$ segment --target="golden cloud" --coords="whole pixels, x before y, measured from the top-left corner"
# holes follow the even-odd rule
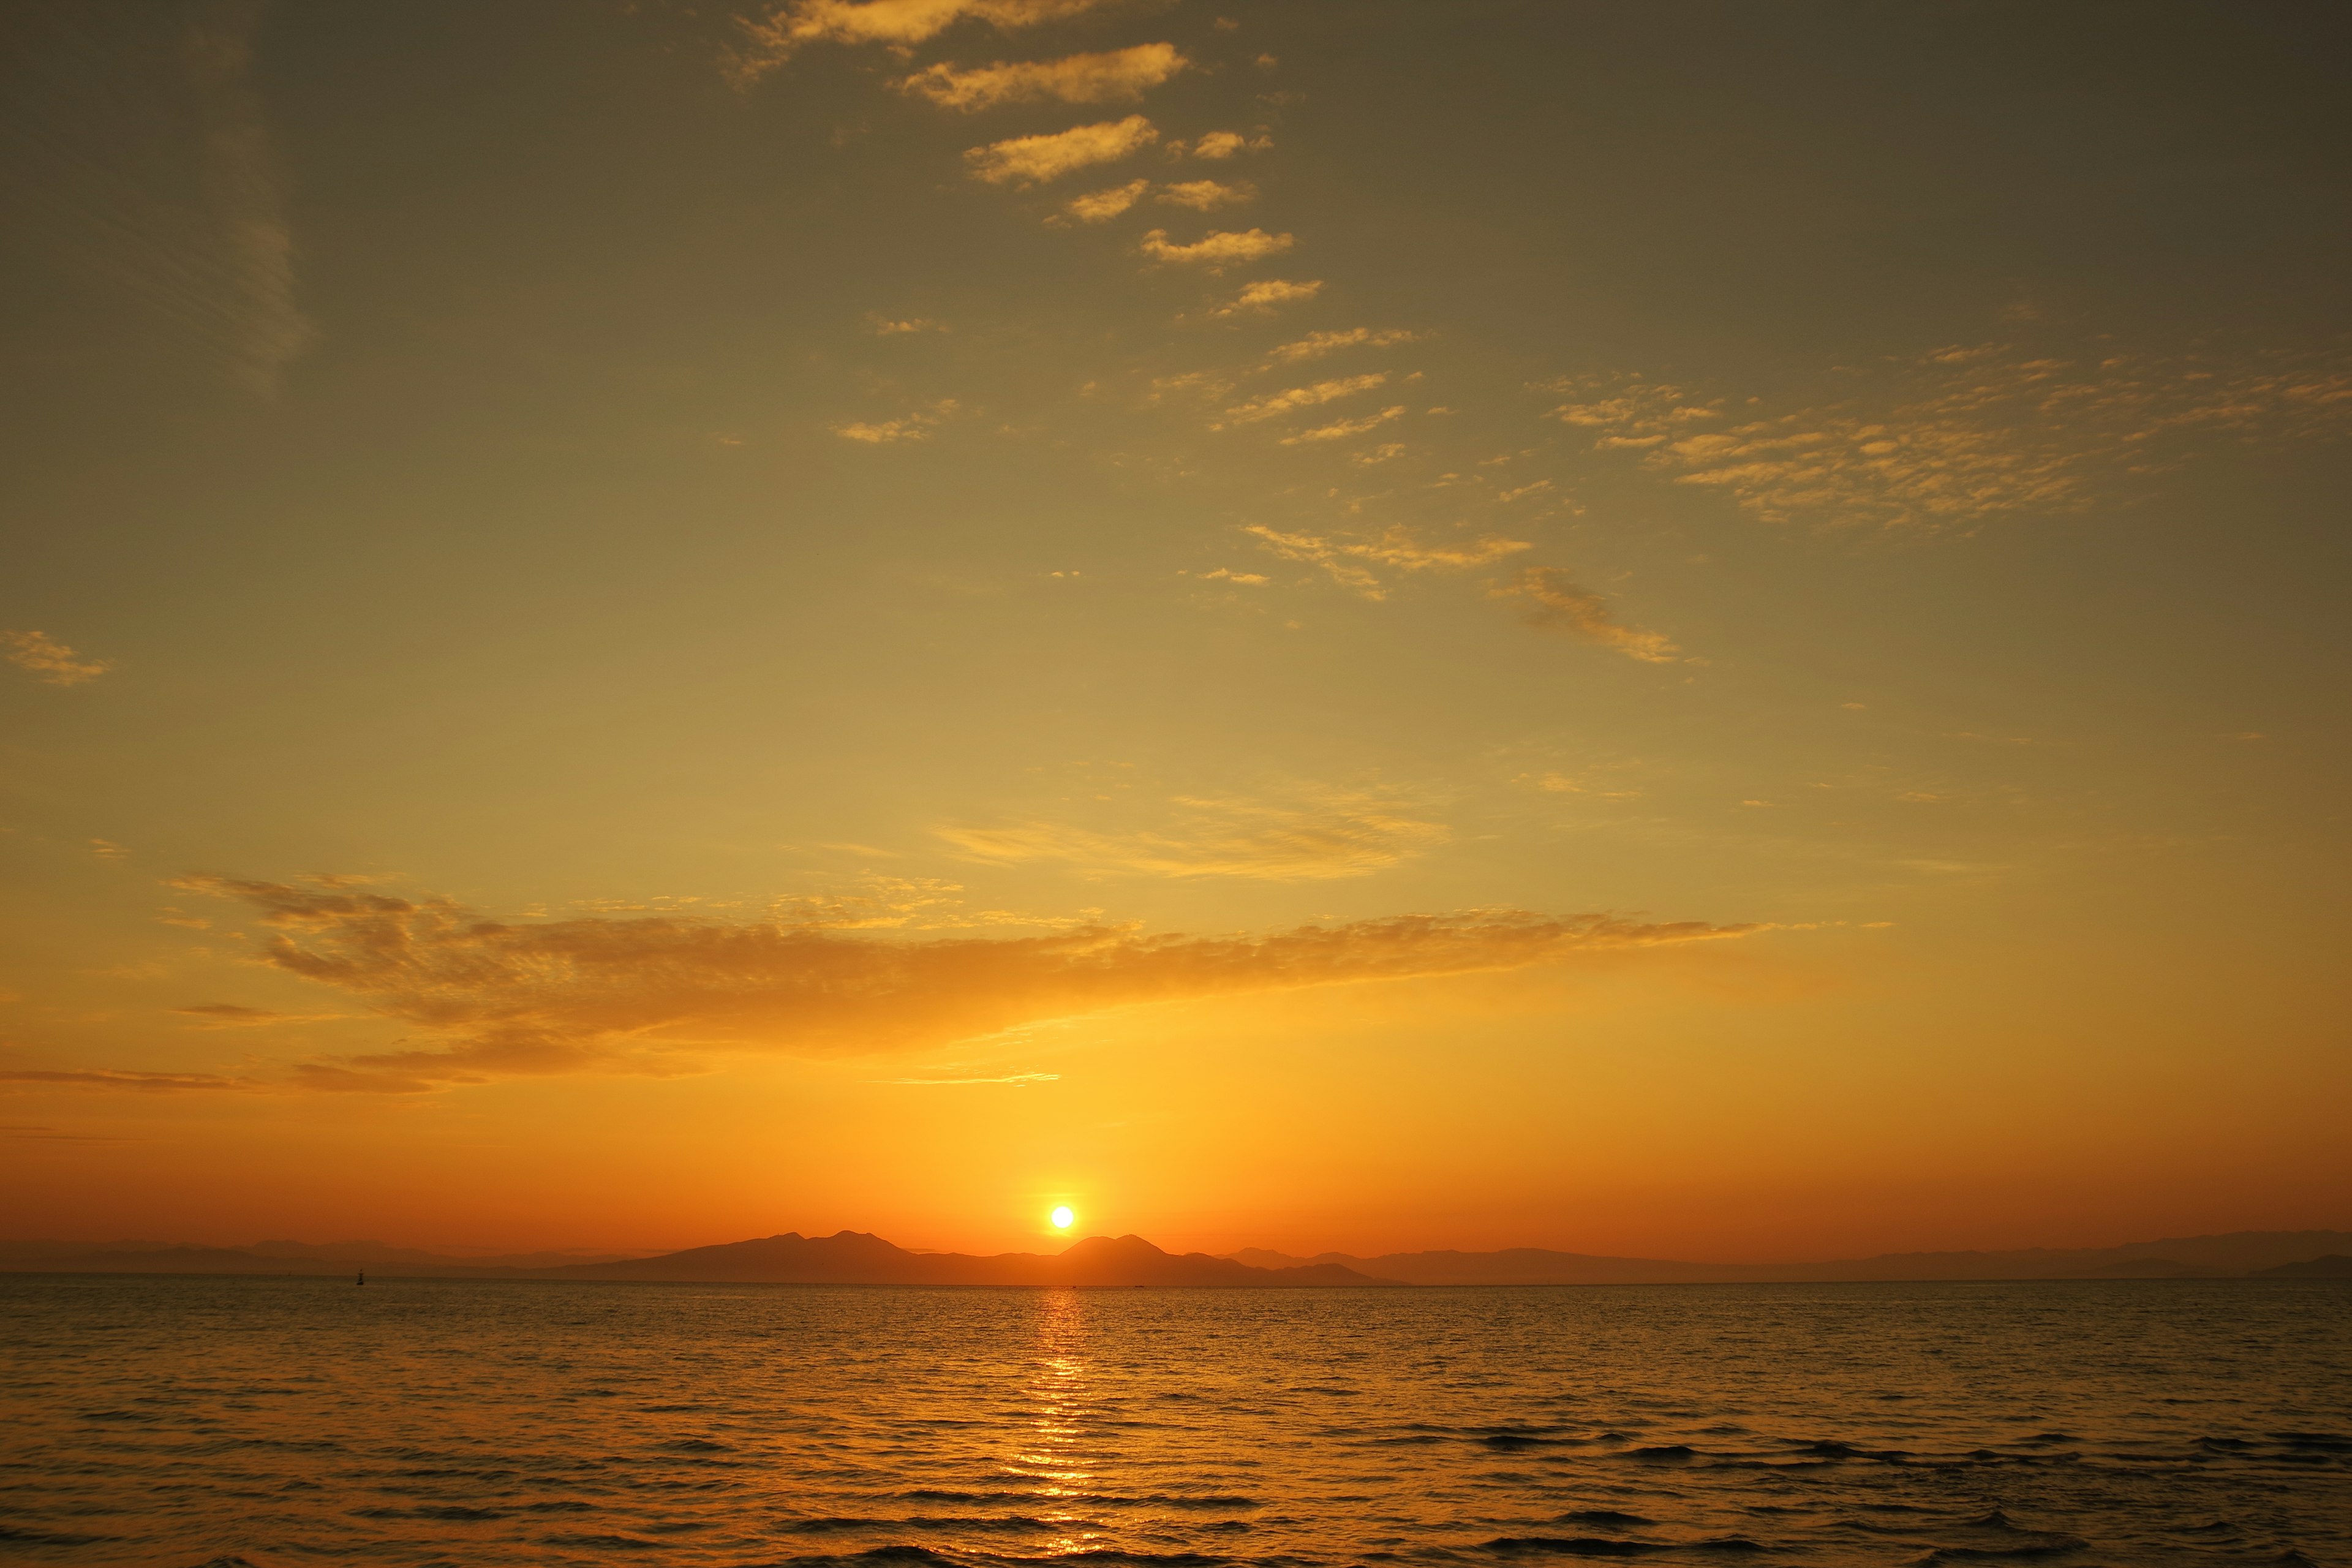
[[[775,920],[737,922],[672,916],[504,922],[443,900],[210,877],[185,883],[248,902],[276,931],[262,954],[268,963],[360,1000],[376,1013],[427,1033],[434,1043],[309,1066],[298,1077],[311,1089],[398,1092],[509,1074],[672,1070],[682,1049],[731,1048],[815,1056],[870,1056],[987,1036],[1018,1026],[1133,1005],[1237,993],[1508,969],[1606,952],[1741,935],[1754,928],[1488,910],[1401,916],[1256,934],[1147,936],[1131,928],[1090,924],[1032,938],[866,939]]]
[[[1080,195],[1065,204],[1063,214],[1079,222],[1090,224],[1104,222],[1120,216],[1133,206],[1150,186],[1150,180],[1137,179],[1127,184]]]
[[[1405,411],[1404,405],[1392,405],[1377,414],[1351,420],[1343,420],[1302,431],[1282,438],[1279,444],[1288,446],[1345,438],[1363,434],[1402,416]]]
[[[900,91],[919,95],[944,107],[971,113],[1003,103],[1046,100],[1088,104],[1135,100],[1191,64],[1171,44],[1154,43],[1111,52],[1075,55],[1051,61],[999,63],[962,70],[942,61],[894,83]]]
[[[1307,385],[1268,394],[1227,409],[1226,416],[1238,423],[1255,422],[1381,387],[1388,381],[1387,374],[1376,372],[1350,377],[1331,379]]]
[[[1303,338],[1276,347],[1269,353],[1270,361],[1279,363],[1295,363],[1318,357],[1339,349],[1354,346],[1381,347],[1417,341],[1419,334],[1401,329],[1374,329],[1360,326],[1348,330],[1315,331]]]
[[[898,418],[877,422],[847,422],[833,424],[827,427],[845,439],[869,445],[886,445],[902,441],[928,439],[935,427],[960,408],[956,399],[945,399]]]
[[[986,183],[1031,184],[1047,182],[1081,168],[1120,160],[1157,140],[1159,132],[1144,116],[1132,115],[1121,120],[1076,127],[1060,132],[1010,139],[968,150],[964,155],[971,175]]]
[[[1188,151],[1194,157],[1213,161],[1227,160],[1246,151],[1263,151],[1272,146],[1271,137],[1262,133],[1252,139],[1234,132],[1213,132],[1205,133],[1187,146],[1181,142],[1172,144],[1171,152],[1181,153]]]
[[[1146,234],[1139,248],[1156,261],[1184,265],[1202,265],[1216,272],[1227,266],[1252,261],[1289,249],[1296,242],[1290,234],[1271,234],[1255,226],[1247,231],[1213,231],[1202,239],[1185,246],[1171,243],[1164,229],[1152,229]]]
[[[1671,663],[1681,661],[1678,648],[1662,634],[1632,627],[1618,621],[1600,595],[1580,587],[1561,568],[1524,567],[1512,580],[1491,590],[1493,597],[1523,600],[1528,623],[1605,646],[1643,662]]]
[[[109,661],[88,658],[37,629],[0,631],[0,647],[8,661],[50,685],[73,686],[96,678],[112,668]]]
[[[1163,185],[1154,199],[1160,204],[1181,206],[1202,212],[1212,211],[1223,206],[1244,205],[1255,197],[1255,189],[1249,185],[1228,185],[1216,181],[1206,179]]]
[[[739,87],[748,87],[782,65],[801,47],[815,42],[907,45],[923,42],[965,18],[984,21],[1008,32],[1082,15],[1108,4],[1111,0],[789,0],[769,6],[763,17],[739,19],[745,39],[723,62],[727,76]]]
[[[1246,284],[1233,300],[1210,311],[1213,316],[1228,317],[1244,313],[1268,313],[1286,305],[1314,300],[1323,286],[1322,280],[1302,280],[1265,279]]]

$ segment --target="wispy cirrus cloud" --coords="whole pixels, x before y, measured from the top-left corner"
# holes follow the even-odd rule
[[[1751,927],[1488,910],[1406,915],[1259,933],[1147,935],[1130,927],[1090,924],[1033,938],[864,939],[782,921],[651,917],[506,921],[442,900],[215,877],[187,880],[247,903],[274,932],[260,956],[269,964],[335,990],[430,1037],[431,1043],[303,1065],[297,1084],[333,1091],[401,1093],[514,1074],[677,1071],[681,1053],[717,1048],[827,1057],[877,1055],[985,1037],[1016,1026],[1122,1007],[1239,993],[1500,970],[1746,934]]]
[[[284,1024],[320,1022],[345,1018],[348,1015],[333,1013],[289,1013],[228,1003],[216,1003],[183,1006],[171,1009],[173,1013],[194,1018],[205,1028],[246,1028]]]
[[[253,40],[263,9],[260,0],[192,0],[173,5],[89,0],[76,5],[25,10],[8,104],[0,123],[28,162],[11,223],[32,247],[53,249],[138,303],[173,337],[206,355],[226,378],[262,396],[273,395],[283,370],[313,341],[314,328],[296,302],[295,247],[271,132],[251,78]]]
[[[905,1077],[867,1081],[888,1086],[950,1086],[985,1085],[1023,1086],[1034,1083],[1059,1081],[1061,1074],[1044,1072],[1028,1072],[997,1076],[934,1078]]]
[[[1426,541],[1403,525],[1393,525],[1378,535],[1367,537],[1330,536],[1281,531],[1264,525],[1249,525],[1244,530],[1259,540],[1261,546],[1280,558],[1317,565],[1338,583],[1376,602],[1386,598],[1387,584],[1370,567],[1379,566],[1407,572],[1461,570],[1490,563],[1532,548],[1529,542],[1490,534],[1452,542]]]
[[[1094,874],[1141,874],[1181,879],[1228,878],[1270,880],[1332,879],[1366,876],[1448,840],[1445,826],[1418,814],[1412,803],[1373,792],[1322,790],[1276,799],[1181,797],[1172,803],[1175,821],[1163,828],[1124,834],[1104,833],[1057,821],[940,828],[938,835],[966,858],[991,864],[1063,862]]]
[[[109,661],[88,658],[37,629],[0,631],[0,657],[46,683],[66,688],[96,679],[112,668]]]
[[[1046,100],[1089,104],[1133,101],[1186,68],[1191,63],[1172,44],[1152,43],[1110,52],[1074,55],[1049,61],[998,63],[962,69],[943,61],[899,79],[894,85],[900,90],[963,112],[975,112],[1004,103]]]
[[[2340,438],[2352,432],[2352,376],[2338,360],[2316,355],[2127,355],[2094,348],[2067,358],[1986,343],[1956,347],[1853,371],[1855,395],[1836,404],[1758,417],[1751,406],[1632,376],[1547,383],[1540,389],[1570,395],[1552,416],[1595,433],[1596,448],[1637,454],[1644,466],[1681,484],[1721,489],[1744,510],[1768,521],[1890,528],[1968,529],[2001,516],[2083,510],[2103,485],[2177,467],[2202,439],[2269,440]]]
[[[1130,115],[1122,120],[1074,127],[1065,132],[1009,139],[966,151],[964,159],[972,178],[992,184],[1015,184],[1025,185],[1045,183],[1082,168],[1121,160],[1158,140],[1158,132],[1145,116]]]
[[[1608,647],[1640,661],[1651,663],[1683,662],[1683,657],[1674,643],[1662,634],[1630,626],[1618,620],[1602,597],[1580,586],[1562,568],[1529,566],[1490,591],[1494,597],[1519,601],[1528,623]]]
[[[722,60],[727,77],[739,87],[749,87],[789,60],[799,49],[814,43],[908,45],[924,42],[965,19],[983,21],[1006,33],[1077,16],[1108,5],[1113,0],[785,0],[769,5],[760,16],[738,18],[743,38]]]
[[[1297,363],[1352,346],[1384,347],[1418,341],[1420,334],[1402,329],[1377,329],[1360,326],[1349,329],[1317,331],[1268,351],[1269,363],[1284,364]]]

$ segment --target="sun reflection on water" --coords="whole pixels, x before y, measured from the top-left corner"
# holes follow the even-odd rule
[[[1003,1465],[1004,1472],[1029,1482],[1034,1496],[1055,1503],[1040,1517],[1062,1528],[1049,1549],[1056,1554],[1085,1550],[1097,1542],[1102,1532],[1090,1528],[1071,1505],[1089,1493],[1094,1476],[1082,1444],[1089,1405],[1088,1365],[1085,1355],[1087,1324],[1085,1300],[1076,1289],[1055,1289],[1040,1298],[1036,1347],[1025,1389],[1028,1410],[1023,1449]]]

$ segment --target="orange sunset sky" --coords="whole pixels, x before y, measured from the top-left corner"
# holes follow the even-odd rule
[[[0,1232],[13,1237],[657,1248],[843,1226],[963,1251],[1044,1247],[1051,1205],[1177,1249],[1509,1247],[1740,1261],[2352,1225],[2343,941],[2352,201],[2342,13],[2331,7],[1317,0],[96,1],[13,13],[5,47],[0,618]]]

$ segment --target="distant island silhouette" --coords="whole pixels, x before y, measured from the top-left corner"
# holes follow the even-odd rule
[[[551,1252],[463,1258],[366,1242],[316,1244],[273,1240],[245,1247],[177,1246],[151,1242],[0,1241],[0,1272],[335,1276],[363,1266],[377,1277],[860,1285],[1286,1288],[2225,1278],[2333,1279],[2352,1270],[2352,1231],[2243,1232],[2093,1248],[1916,1253],[1823,1262],[1726,1264],[1605,1257],[1528,1247],[1483,1252],[1444,1250],[1361,1258],[1335,1252],[1303,1258],[1254,1248],[1222,1258],[1197,1252],[1172,1255],[1139,1236],[1088,1237],[1055,1254],[1011,1253],[989,1256],[910,1251],[872,1234],[845,1230],[819,1238],[791,1233],[643,1257]]]

